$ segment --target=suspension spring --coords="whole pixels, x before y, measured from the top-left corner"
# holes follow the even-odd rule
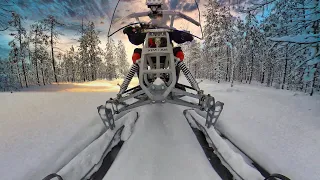
[[[138,72],[139,68],[139,65],[135,63],[135,64],[132,65],[129,72],[125,78],[121,86],[120,85],[120,89],[119,94],[123,94],[125,92],[129,85],[135,73]]]
[[[200,89],[197,82],[196,82],[195,78],[194,78],[189,70],[184,63],[185,62],[180,61],[176,63],[178,64],[177,65],[181,70],[184,74],[191,86],[199,92],[200,90]]]

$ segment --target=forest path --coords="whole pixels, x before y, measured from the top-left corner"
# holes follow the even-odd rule
[[[99,80],[87,82],[77,83],[66,82],[60,83],[55,83],[44,86],[33,86],[29,88],[25,88],[20,91],[25,92],[118,92],[119,90],[119,85],[117,85],[123,83],[123,79],[116,79],[111,81],[105,80]],[[134,77],[129,86],[129,87],[133,87],[137,85],[138,83],[138,79]]]

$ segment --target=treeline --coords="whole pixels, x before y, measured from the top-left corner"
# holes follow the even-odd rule
[[[77,45],[71,46],[69,50],[65,51],[57,47],[58,39],[62,34],[58,29],[65,26],[54,17],[50,16],[31,25],[28,31],[23,27],[22,18],[19,14],[12,12],[12,19],[10,20],[8,30],[13,39],[9,44],[11,50],[7,59],[0,59],[0,90],[5,91],[16,90],[22,88],[27,88],[32,85],[43,85],[62,82],[75,82],[92,81],[101,78],[113,79],[126,74],[129,67],[125,51],[125,45],[120,41],[114,42],[111,38],[103,50],[101,47],[101,42],[99,38],[99,32],[96,30],[93,22],[83,23],[79,29],[80,35]]]
[[[210,0],[206,6],[204,33],[205,37],[203,47],[197,42],[189,43],[183,47],[186,53],[186,60],[187,64],[197,78],[207,78],[218,82],[225,81],[229,82],[233,85],[234,80],[244,83],[258,82],[265,85],[283,89],[303,91],[312,95],[320,90],[320,53],[319,49],[320,37],[320,29],[319,25],[320,19],[320,5],[319,0],[266,0],[256,1],[253,5],[243,4],[241,0],[233,4],[222,5],[215,0]],[[238,18],[231,15],[231,8],[239,11],[246,19]],[[263,18],[259,22],[257,18],[258,15]]]

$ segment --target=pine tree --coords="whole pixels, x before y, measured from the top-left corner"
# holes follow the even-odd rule
[[[101,52],[102,51],[98,45],[102,42],[99,40],[98,33],[95,29],[95,26],[93,22],[89,22],[86,33],[88,44],[89,63],[91,74],[91,80],[96,80],[97,78],[97,73],[98,65],[100,62],[98,57]]]
[[[109,39],[109,41],[106,45],[106,50],[104,59],[106,66],[106,78],[110,80],[117,78],[116,69],[115,52],[116,49],[114,41],[111,39]]]
[[[118,73],[119,76],[122,77],[126,76],[129,70],[129,64],[127,60],[126,50],[124,45],[122,41],[120,40],[119,39],[118,44],[116,50],[117,67]]]
[[[41,74],[42,80],[43,85],[44,85],[48,84],[50,76],[50,74],[49,74],[52,68],[49,61],[50,60],[49,55],[45,46],[39,46],[37,49],[37,60],[39,60],[40,64],[39,66]]]
[[[56,65],[54,51],[54,43],[55,45],[57,40],[60,33],[55,29],[59,26],[61,26],[65,25],[56,20],[57,19],[53,16],[49,15],[47,18],[42,21],[42,22],[46,28],[47,31],[48,29],[50,36],[49,34],[50,40],[51,52],[52,66],[54,78],[56,83],[58,83],[58,81],[56,71]]]
[[[99,34],[97,30],[95,30],[95,26],[93,22],[89,22],[85,29],[83,29],[82,35],[78,41],[80,42],[79,51],[80,56],[80,60],[79,67],[81,67],[81,73],[82,78],[84,81],[89,80],[96,80],[98,75],[98,71],[99,67],[98,67],[101,63],[101,58],[98,57],[101,56],[102,52],[101,47],[100,49],[99,45],[101,42],[98,35]]]
[[[14,41],[17,41],[19,45],[19,49],[17,58],[19,59],[17,60],[22,62],[22,68],[25,85],[27,88],[28,86],[28,79],[26,66],[25,59],[25,45],[24,41],[26,36],[26,32],[25,28],[22,27],[22,23],[21,21],[22,19],[20,15],[14,12],[12,12],[12,19],[13,20],[9,21],[9,25],[14,28],[15,33],[11,33],[10,36],[11,34],[14,38],[13,42]]]
[[[37,80],[37,84],[40,85],[39,69],[40,65],[40,63],[39,65],[41,58],[40,60],[39,50],[40,48],[46,45],[48,45],[48,39],[49,37],[45,34],[45,30],[44,26],[40,23],[34,23],[36,24],[31,25],[31,42],[32,42],[34,47],[33,58],[33,62],[35,69]]]
[[[84,83],[87,79],[88,81],[87,75],[89,60],[88,50],[89,46],[88,42],[88,38],[85,34],[85,29],[82,33],[82,35],[79,39],[78,41],[80,44],[79,48],[78,50],[81,57],[80,65],[81,67],[81,79],[83,79]]]
[[[0,31],[4,31],[8,29],[9,27],[8,21],[5,19],[7,19],[6,15],[12,11],[9,8],[14,4],[9,3],[9,1],[3,1],[1,2],[0,3],[0,14],[2,18],[0,18]]]
[[[293,85],[295,85],[297,89],[304,89],[310,87],[310,95],[313,95],[313,90],[317,82],[318,63],[320,62],[317,48],[319,45],[320,41],[313,37],[319,36],[319,18],[320,20],[319,4],[318,0],[291,0],[289,1],[275,1],[270,15],[263,23],[266,28],[266,34],[272,42],[276,42],[278,44],[274,47],[276,56],[279,60],[279,65],[283,67],[282,69],[281,88],[284,88],[287,84],[287,89],[294,88]]]
[[[187,54],[186,58],[189,63],[189,68],[191,72],[192,72],[196,79],[200,77],[201,65],[200,60],[201,62],[201,53],[200,44],[199,42],[194,40],[189,45],[189,49],[190,53]]]

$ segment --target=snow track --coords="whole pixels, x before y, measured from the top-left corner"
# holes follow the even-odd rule
[[[216,127],[237,146],[252,158],[270,173],[281,173],[293,179],[299,179],[318,180],[319,174],[320,143],[317,139],[320,135],[319,120],[320,114],[320,101],[319,96],[309,97],[302,94],[249,85],[236,85],[233,89],[227,84],[204,81],[201,85],[205,91],[213,95],[216,99],[225,103],[225,107]],[[0,141],[0,172],[4,180],[41,179],[51,173],[57,172],[96,139],[104,133],[105,129],[97,113],[97,106],[104,103],[106,99],[116,96],[116,92],[108,93],[0,93],[0,100]],[[160,104],[158,105],[148,105],[138,109],[140,117],[131,136],[123,145],[107,174],[105,179],[220,179],[212,168],[182,112],[186,108],[168,104]],[[131,134],[122,134],[125,140]],[[232,144],[228,144],[232,149]]]
[[[241,154],[234,151],[223,138],[221,138],[219,134],[215,131],[214,127],[209,128],[209,129],[205,127],[205,119],[199,115],[193,109],[188,111],[184,111],[185,116],[192,127],[199,128],[205,135],[210,146],[214,149],[215,153],[223,163],[230,171],[236,179],[247,180],[263,180],[264,178],[259,171],[249,165]]]
[[[221,179],[213,169],[205,155],[197,139],[189,125],[185,119],[180,108],[174,105],[168,104],[156,104],[146,106],[140,109],[140,116],[135,128],[135,130],[129,140],[124,143],[117,157],[103,180],[112,179],[123,179],[127,180],[134,179],[149,179],[179,179],[192,180],[196,179],[209,180],[219,180]]]

